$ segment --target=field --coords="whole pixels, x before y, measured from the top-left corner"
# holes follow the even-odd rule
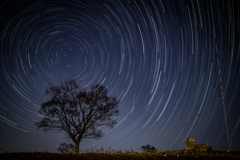
[[[193,151],[180,150],[174,151],[156,151],[148,153],[144,152],[140,152],[128,151],[127,150],[123,151],[106,150],[100,149],[102,150],[90,151],[86,151],[77,155],[70,153],[55,153],[44,151],[46,152],[5,152],[3,150],[1,154],[0,152],[0,159],[9,160],[159,160],[163,159],[168,160],[189,160],[193,159],[194,160],[209,160],[235,160],[240,159],[240,152],[236,150],[227,152],[227,151],[221,152],[223,151],[218,151],[200,152],[196,153]]]

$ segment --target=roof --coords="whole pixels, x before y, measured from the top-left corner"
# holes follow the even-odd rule
[[[207,143],[203,144],[195,144],[195,146],[208,145]]]

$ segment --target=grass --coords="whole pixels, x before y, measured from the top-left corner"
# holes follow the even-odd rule
[[[193,159],[198,160],[203,159],[210,160],[235,160],[240,159],[240,152],[236,150],[234,151],[229,152],[225,151],[224,152],[220,151],[198,152],[191,151],[187,150],[165,151],[157,151],[146,153],[148,152],[136,152],[132,150],[119,151],[111,150],[112,149],[104,150],[103,148],[100,150],[94,150],[81,152],[78,156],[72,153],[60,152],[62,153],[55,153],[46,151],[44,152],[30,152],[32,151],[24,152],[4,152],[3,149],[0,155],[0,159],[8,160],[65,160],[159,160],[163,159],[170,160],[189,160]]]

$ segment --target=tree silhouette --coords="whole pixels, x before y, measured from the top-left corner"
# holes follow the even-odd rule
[[[93,85],[89,90],[81,89],[75,80],[69,80],[58,86],[51,86],[46,89],[46,95],[50,96],[50,99],[46,102],[42,104],[39,113],[45,116],[41,121],[36,123],[37,129],[42,128],[46,132],[50,131],[65,132],[68,137],[74,142],[75,146],[75,154],[79,154],[79,149],[80,143],[82,139],[98,139],[103,136],[102,131],[98,129],[103,126],[106,126],[112,129],[116,123],[115,119],[119,112],[118,107],[119,101],[114,97],[107,97],[107,88],[99,84]]]
[[[156,150],[154,146],[148,145],[144,146],[143,146],[140,148],[147,152],[152,152]]]
[[[73,144],[62,143],[58,146],[60,147],[57,149],[60,153],[74,153],[75,152],[75,148]]]

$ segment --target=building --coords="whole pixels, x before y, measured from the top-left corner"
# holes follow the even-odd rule
[[[209,147],[208,144],[199,144],[195,145],[195,151],[208,151]]]
[[[187,150],[191,149],[195,149],[194,146],[195,148],[195,143],[194,138],[189,138],[185,140],[186,148]]]
[[[206,142],[205,144],[199,144],[195,145],[195,151],[201,152],[204,151],[208,151],[212,150],[210,146],[209,148],[209,146]]]
[[[204,144],[196,144],[195,146],[195,143],[194,138],[189,138],[185,140],[186,148],[186,150],[194,150],[198,152],[211,151],[212,149],[212,147],[208,147],[210,146],[206,143]]]

